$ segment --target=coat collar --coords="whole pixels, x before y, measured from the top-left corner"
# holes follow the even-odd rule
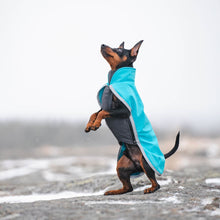
[[[124,82],[134,83],[135,81],[135,77],[136,69],[132,67],[122,67],[115,71],[109,71],[108,76],[108,84],[117,83],[126,83]]]

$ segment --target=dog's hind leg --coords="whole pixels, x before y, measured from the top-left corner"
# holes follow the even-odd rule
[[[160,189],[160,185],[158,183],[156,179],[154,170],[152,169],[143,157],[142,156],[141,165],[141,166],[144,172],[147,176],[151,182],[152,184],[152,186],[151,187],[144,190],[144,194],[151,193],[155,192],[156,190]]]
[[[127,156],[123,155],[120,159],[117,164],[117,173],[119,178],[123,185],[123,186],[121,189],[108,191],[107,192],[106,191],[104,195],[113,195],[122,194],[133,191],[133,189],[130,180],[130,175],[134,172],[135,168],[134,164],[133,163]]]

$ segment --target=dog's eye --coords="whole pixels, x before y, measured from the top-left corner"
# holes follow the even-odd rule
[[[123,52],[121,48],[119,48],[118,47],[117,52],[122,53]]]
[[[119,48],[116,50],[118,55],[121,57],[123,53],[123,50],[120,48]]]

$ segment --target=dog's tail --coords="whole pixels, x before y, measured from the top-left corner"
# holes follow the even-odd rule
[[[169,152],[164,155],[165,159],[166,159],[172,155],[176,152],[179,146],[180,131],[179,131],[176,137],[175,144],[174,146]]]

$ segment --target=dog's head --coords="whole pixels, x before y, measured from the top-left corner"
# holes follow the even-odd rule
[[[118,68],[125,67],[133,67],[133,64],[137,57],[139,49],[143,41],[142,39],[140,42],[139,42],[131,49],[130,50],[124,49],[124,42],[117,48],[112,48],[103,44],[101,46],[101,52],[103,56],[107,61],[110,65],[112,70],[117,70]]]

